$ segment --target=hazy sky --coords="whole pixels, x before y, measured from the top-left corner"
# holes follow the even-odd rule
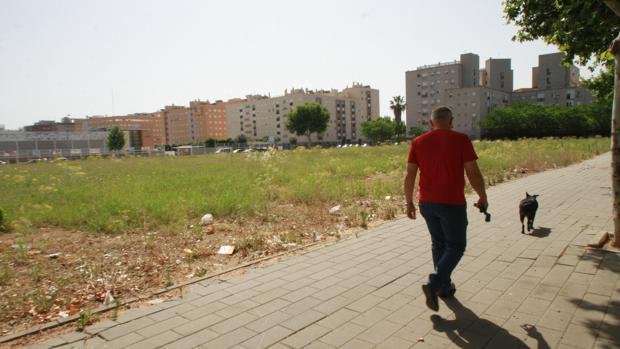
[[[472,52],[480,54],[481,66],[486,58],[512,58],[515,88],[531,86],[531,67],[537,65],[537,54],[557,51],[541,42],[523,44],[510,41],[517,28],[505,25],[500,0],[449,1],[387,0],[378,1],[302,0],[150,1],[92,1],[88,0],[62,1],[0,0],[0,123],[12,130],[41,119],[59,119],[64,116],[107,115],[155,111],[168,104],[186,105],[193,99],[226,99],[253,94],[281,95],[286,88],[296,87],[341,89],[355,81],[380,89],[381,115],[391,114],[388,101],[393,95],[405,95],[405,72],[422,65],[458,59],[461,53]]]

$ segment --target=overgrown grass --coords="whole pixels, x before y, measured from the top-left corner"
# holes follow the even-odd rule
[[[399,195],[402,191],[402,181],[408,144],[366,148],[318,149],[271,153],[227,154],[185,157],[104,159],[69,162],[6,166],[0,167],[0,207],[4,208],[6,225],[12,230],[21,230],[39,226],[54,226],[71,229],[82,229],[94,232],[121,232],[154,229],[172,230],[196,221],[206,212],[213,213],[216,217],[246,215],[267,215],[275,203],[287,203],[317,205],[366,198],[380,198],[386,195]],[[491,183],[501,181],[516,168],[526,168],[531,171],[562,166],[594,156],[609,150],[609,138],[590,138],[586,139],[558,139],[475,142],[482,170]]]

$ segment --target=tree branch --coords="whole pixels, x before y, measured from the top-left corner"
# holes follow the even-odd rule
[[[619,17],[620,17],[620,1],[616,0],[603,0],[604,3]]]

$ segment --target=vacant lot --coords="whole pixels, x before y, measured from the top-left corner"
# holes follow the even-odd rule
[[[339,238],[348,231],[381,219],[391,219],[402,211],[402,186],[407,144],[366,148],[296,150],[288,152],[213,155],[175,158],[130,158],[7,166],[0,167],[0,206],[4,209],[9,232],[0,235],[0,331],[5,332],[100,304],[106,289],[121,298],[158,288],[186,278],[211,273],[246,260],[270,254],[309,242]],[[475,143],[483,172],[491,185],[525,173],[563,166],[592,157],[609,149],[609,138],[559,139],[482,142]],[[238,252],[231,256],[215,255],[221,244],[235,244]],[[213,213],[216,223],[206,229],[198,222],[204,213]],[[327,209],[338,204],[343,205],[339,215],[330,215]]]

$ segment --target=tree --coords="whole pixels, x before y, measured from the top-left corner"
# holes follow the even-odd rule
[[[399,141],[403,138],[402,137],[406,135],[406,128],[405,124],[401,121],[395,121],[394,124],[394,131],[396,139]]]
[[[424,129],[418,126],[412,126],[409,130],[409,136],[414,138],[419,136],[425,133]]]
[[[236,143],[242,144],[246,144],[247,142],[247,138],[244,134],[240,134],[235,140]]]
[[[215,139],[211,138],[210,138],[205,141],[205,146],[211,148],[217,147],[216,146],[217,141]]]
[[[309,146],[311,143],[311,137],[312,133],[322,133],[326,131],[330,116],[326,108],[317,103],[306,103],[297,106],[287,114],[286,128],[299,136],[303,135],[307,135]]]
[[[616,0],[558,0],[554,1],[540,0],[504,0],[504,10],[507,20],[516,24],[520,28],[517,34],[513,39],[520,41],[530,41],[538,39],[542,39],[546,42],[557,46],[567,54],[566,61],[571,62],[576,59],[579,63],[584,64],[593,61],[595,66],[608,61],[614,56],[615,62],[614,99],[612,116],[611,137],[612,165],[612,188],[614,199],[614,247],[620,247],[620,141],[619,137],[620,129],[620,84],[620,34],[620,2]]]
[[[566,61],[571,62],[576,61],[584,66],[592,61],[596,65],[610,59],[609,46],[618,33],[620,26],[620,18],[601,0],[558,0],[554,1],[542,0],[505,0],[504,5],[504,12],[507,20],[517,25],[519,29],[513,40],[521,42],[541,39],[548,43],[558,47],[567,54]]]
[[[372,142],[381,142],[386,141],[390,139],[394,136],[395,132],[395,124],[391,119],[387,117],[383,117],[378,119],[367,121],[362,124],[362,134]]]
[[[392,109],[394,113],[396,123],[401,123],[402,121],[401,115],[404,110],[406,109],[406,105],[405,100],[402,96],[394,96],[390,102],[390,109]]]
[[[113,126],[109,131],[107,141],[108,148],[112,151],[118,151],[123,149],[125,145],[125,136],[123,132],[118,126]]]

